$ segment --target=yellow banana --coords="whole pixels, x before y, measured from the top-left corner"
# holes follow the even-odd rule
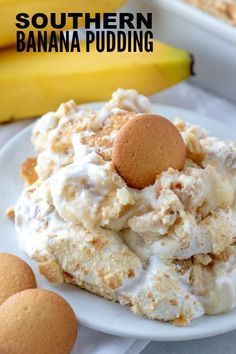
[[[0,122],[38,116],[50,110],[55,110],[61,102],[73,99],[78,103],[83,103],[108,99],[113,91],[120,87],[125,88],[133,88],[144,94],[153,94],[177,83],[189,77],[192,69],[192,58],[188,52],[168,46],[159,42],[154,41],[154,48],[153,53],[113,52],[98,53],[94,47],[90,52],[34,53],[17,53],[13,49],[0,52]]]
[[[16,15],[19,13],[27,13],[31,17],[36,13],[43,13],[48,16],[51,13],[57,13],[80,12],[84,13],[87,12],[93,15],[94,13],[113,12],[126,3],[127,0],[61,0],[0,0],[1,27],[0,36],[0,47],[4,47],[16,42]],[[69,20],[65,28],[72,28],[72,20]],[[34,30],[33,26],[29,26],[26,33],[30,30]],[[44,30],[50,31],[51,27],[47,26]]]

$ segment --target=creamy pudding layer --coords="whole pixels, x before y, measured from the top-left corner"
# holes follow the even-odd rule
[[[86,110],[75,105],[72,101],[60,106],[57,112],[48,113],[36,123],[32,137],[33,144],[38,155],[36,169],[38,179],[34,184],[26,186],[15,207],[17,233],[20,246],[39,263],[40,272],[50,281],[59,283],[64,281],[77,285],[106,298],[130,305],[133,311],[149,318],[170,321],[182,325],[206,313],[213,314],[229,310],[236,305],[236,252],[235,247],[236,235],[235,194],[236,144],[208,137],[202,128],[189,125],[180,120],[174,122],[185,142],[187,153],[185,167],[181,172],[170,168],[157,176],[155,184],[139,190],[128,187],[113,167],[111,156],[113,142],[121,127],[138,113],[150,112],[150,106],[147,98],[132,90],[119,90],[114,93],[112,99],[99,110]]]

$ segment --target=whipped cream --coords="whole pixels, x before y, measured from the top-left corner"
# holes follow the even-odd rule
[[[125,206],[133,204],[134,200],[131,194],[123,181],[114,170],[111,162],[105,162],[100,156],[92,152],[62,169],[56,174],[53,175],[50,181],[50,188],[54,205],[58,213],[65,221],[69,221],[75,224],[83,223],[84,227],[91,229],[95,226],[106,226],[112,219],[117,219]]]

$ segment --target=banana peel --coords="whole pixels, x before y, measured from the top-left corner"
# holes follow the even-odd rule
[[[63,12],[67,13],[70,12],[80,12],[84,13],[86,12],[91,14],[91,16],[95,13],[114,12],[126,3],[127,0],[66,0],[0,0],[1,27],[0,36],[0,48],[8,46],[16,42],[16,31],[17,29],[15,25],[16,21],[16,15],[19,13],[27,13],[30,17],[37,13],[43,13],[48,16],[52,13],[59,14]],[[68,29],[72,28],[72,19],[69,19],[64,29]],[[35,27],[30,26],[25,32],[27,34],[31,30],[35,30]],[[44,30],[50,32],[52,29],[49,24]],[[81,21],[81,26],[83,26],[83,22]]]
[[[186,51],[180,50],[154,40],[154,48],[153,53],[143,52],[139,53],[127,52],[109,52],[98,53],[94,47],[90,52],[35,53],[31,52],[16,53],[14,49],[0,51],[0,122],[39,116],[50,110],[55,110],[60,103],[73,98],[78,104],[95,101],[107,100],[113,91],[120,87],[127,89],[133,88],[147,96],[167,88],[189,77],[192,73],[192,56]]]

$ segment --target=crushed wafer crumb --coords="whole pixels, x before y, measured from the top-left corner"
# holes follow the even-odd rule
[[[188,324],[188,320],[182,315],[181,316],[173,320],[172,323],[177,326],[186,326]]]
[[[58,284],[63,283],[63,276],[61,268],[59,265],[56,261],[45,261],[47,262],[40,263],[39,266],[39,271],[49,282]]]
[[[212,261],[212,259],[210,255],[206,254],[199,254],[194,256],[195,263],[198,263],[203,265],[207,265],[211,263]]]
[[[219,254],[218,255],[214,255],[214,260],[222,261],[224,262],[228,261],[230,254],[229,255],[229,250],[227,249],[225,250]]]
[[[9,207],[6,211],[6,213],[5,213],[8,218],[13,219],[15,218],[15,212],[13,207]]]
[[[37,158],[35,157],[30,157],[21,165],[20,176],[30,185],[34,183],[38,178],[38,176],[35,170],[35,169],[37,162]]]

